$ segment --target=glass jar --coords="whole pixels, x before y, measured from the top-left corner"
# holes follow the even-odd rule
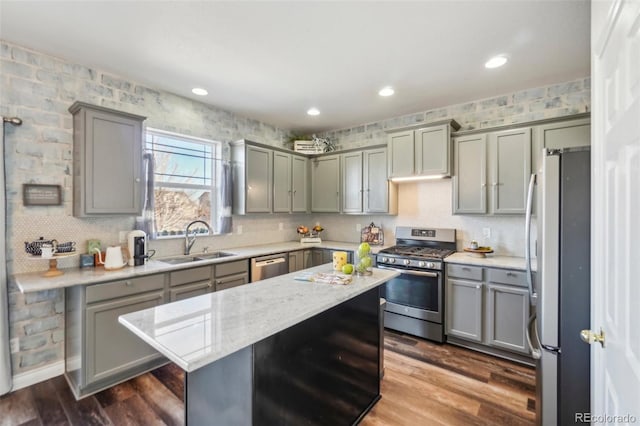
[[[366,253],[360,253],[359,254],[357,250],[354,254],[354,270],[357,275],[371,275],[373,271],[373,260],[372,256],[370,252]]]

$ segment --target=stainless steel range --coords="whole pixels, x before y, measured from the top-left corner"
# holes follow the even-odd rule
[[[413,227],[396,227],[396,245],[380,251],[377,255],[377,267],[396,270],[402,274],[387,282],[382,291],[384,297],[387,301],[384,321],[385,327],[440,342],[444,342],[444,258],[456,250],[456,229],[421,228]]]

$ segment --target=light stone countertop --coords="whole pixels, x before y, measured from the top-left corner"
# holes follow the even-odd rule
[[[314,248],[320,248],[350,251],[356,251],[360,243],[325,241],[321,243],[303,244],[298,241],[287,242],[243,247],[221,249],[218,251],[233,253],[233,256],[191,262],[179,264],[170,264],[155,260],[149,260],[145,265],[134,267],[128,266],[118,270],[106,270],[102,267],[74,268],[61,269],[65,274],[55,277],[42,277],[43,272],[37,272],[16,274],[11,277],[22,293],[64,288],[79,285],[85,285],[117,280],[128,279],[147,275],[167,272],[219,263],[223,263],[277,253]],[[383,248],[391,246],[392,244],[384,246],[372,246],[372,252],[375,253]],[[201,253],[191,253],[196,255]]]
[[[191,372],[314,316],[380,285],[400,274],[393,271],[374,268],[371,276],[354,276],[352,283],[345,285],[326,284],[295,280],[299,272],[292,273],[254,283],[179,301],[120,316],[118,321],[147,343],[186,371]],[[331,272],[331,266],[327,264],[310,268],[304,271]]]
[[[498,268],[519,270],[526,271],[526,263],[524,257],[503,256],[498,256],[488,255],[484,258],[470,256],[468,252],[457,252],[444,259],[445,263],[461,264],[478,266]],[[536,259],[532,259],[531,267],[534,272],[536,269]]]

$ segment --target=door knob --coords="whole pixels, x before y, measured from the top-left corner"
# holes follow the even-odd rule
[[[590,330],[586,329],[580,332],[580,337],[585,343],[592,344],[595,342],[599,342],[603,348],[605,346],[605,335],[604,331],[600,328],[600,333],[596,333]]]

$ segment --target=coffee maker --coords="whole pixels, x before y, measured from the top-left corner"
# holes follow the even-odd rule
[[[145,232],[140,230],[135,230],[128,233],[128,247],[129,257],[128,262],[129,266],[137,266],[144,265],[148,257],[147,252],[147,236]]]

